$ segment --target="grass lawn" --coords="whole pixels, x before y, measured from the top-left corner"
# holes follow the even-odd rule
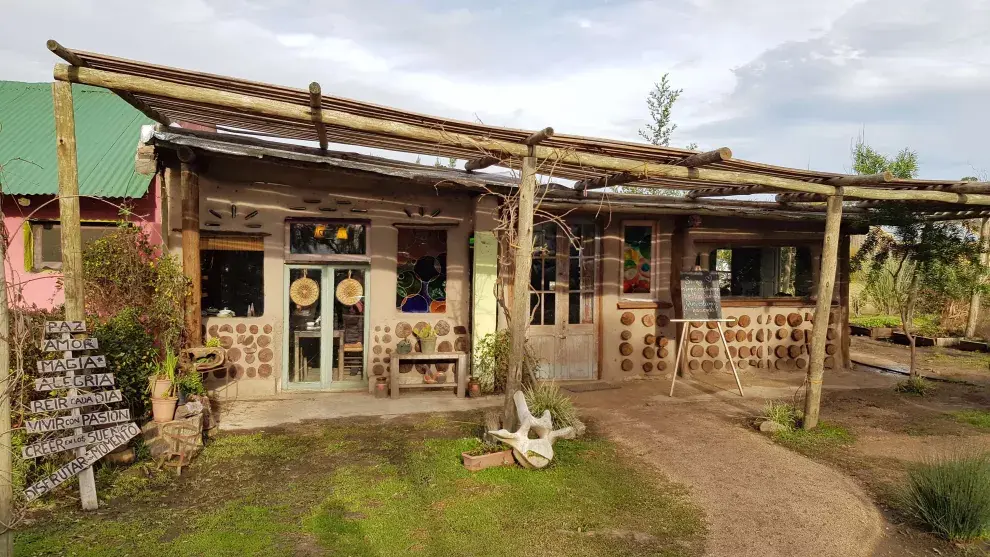
[[[102,510],[86,515],[66,500],[35,512],[32,523],[19,529],[15,543],[15,555],[154,556],[338,555],[342,556],[455,555],[492,556],[701,555],[705,539],[701,512],[686,500],[682,489],[657,477],[657,473],[641,464],[625,460],[616,445],[591,433],[580,440],[556,442],[554,463],[543,471],[526,471],[517,467],[468,472],[460,464],[460,453],[477,443],[471,438],[478,415],[463,414],[390,420],[354,419],[304,424],[282,431],[223,436],[214,441],[180,479],[134,467],[122,472],[100,472]]]

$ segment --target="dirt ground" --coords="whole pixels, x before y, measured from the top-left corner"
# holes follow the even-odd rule
[[[965,378],[970,384],[937,382],[934,392],[924,397],[896,393],[894,387],[904,377],[863,370],[829,370],[826,377],[821,419],[849,436],[837,444],[793,446],[757,432],[753,426],[766,399],[801,402],[803,376],[794,372],[743,376],[746,398],[739,397],[730,378],[700,374],[679,384],[675,398],[667,397],[668,380],[628,384],[617,390],[573,394],[578,404],[597,419],[607,433],[668,474],[673,480],[691,486],[691,495],[707,511],[710,533],[707,555],[793,555],[957,556],[990,555],[986,545],[956,546],[925,532],[900,510],[898,501],[909,465],[931,458],[990,450],[990,431],[959,421],[955,412],[990,409],[990,373],[982,372],[970,354],[955,355],[942,350],[924,349],[926,365],[942,377]],[[909,356],[905,347],[868,341],[854,343],[854,349],[904,363]]]
[[[917,362],[922,374],[930,377],[956,379],[990,386],[990,353],[970,352],[941,347],[917,347]],[[892,361],[901,365],[906,372],[910,362],[910,353],[907,346],[881,340],[873,340],[867,337],[853,336],[851,346],[851,352]]]

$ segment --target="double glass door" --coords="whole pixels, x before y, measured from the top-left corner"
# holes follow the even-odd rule
[[[285,271],[286,297],[284,363],[283,385],[287,388],[309,388],[314,389],[363,385],[366,380],[365,367],[365,347],[367,343],[367,266],[287,265]]]

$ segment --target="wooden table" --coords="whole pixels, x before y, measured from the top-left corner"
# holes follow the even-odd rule
[[[322,338],[322,329],[302,329],[293,331],[297,378],[300,371],[304,371],[304,375],[308,376],[308,361],[302,356],[300,338]],[[336,345],[334,349],[337,357],[337,366],[336,371],[338,380],[343,368],[343,352],[342,331],[338,330],[333,330],[333,338]]]
[[[391,358],[389,384],[390,382],[390,398],[398,398],[400,388],[405,389],[437,387],[449,387],[456,386],[456,396],[465,398],[467,383],[467,352],[447,352],[443,353],[417,353],[401,354],[393,353]],[[454,371],[456,375],[456,383],[412,383],[400,384],[399,377],[399,369],[402,362],[409,363],[421,363],[454,362]]]

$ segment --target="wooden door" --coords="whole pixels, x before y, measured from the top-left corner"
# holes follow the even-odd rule
[[[597,238],[595,226],[589,223],[572,223],[566,231],[554,223],[544,223],[534,228],[534,250],[531,277],[531,320],[528,337],[529,344],[539,361],[537,376],[541,379],[554,380],[587,380],[596,378],[598,357],[597,340]]]

